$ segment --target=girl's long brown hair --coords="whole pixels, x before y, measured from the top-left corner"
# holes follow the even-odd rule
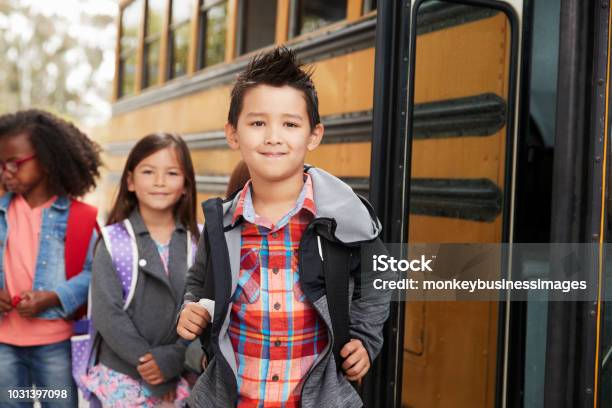
[[[129,153],[121,178],[118,195],[107,221],[107,226],[119,222],[127,218],[138,205],[138,201],[134,192],[129,191],[127,185],[129,174],[133,172],[137,165],[147,157],[163,149],[170,147],[174,148],[180,161],[185,180],[185,192],[176,204],[174,210],[175,217],[186,226],[196,240],[199,239],[200,233],[197,226],[196,215],[196,187],[195,174],[189,150],[185,142],[179,135],[167,133],[150,134],[139,140]]]
[[[229,198],[232,194],[238,190],[243,188],[246,183],[250,178],[249,169],[244,161],[240,160],[234,169],[230,177],[226,191],[226,198]]]

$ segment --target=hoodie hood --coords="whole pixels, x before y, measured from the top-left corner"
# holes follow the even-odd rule
[[[321,169],[313,167],[306,166],[304,171],[311,176],[313,187],[314,200],[318,218],[327,218],[335,220],[336,226],[334,233],[335,238],[343,243],[348,244],[372,240],[378,237],[382,229],[381,224],[376,216],[372,207],[366,199],[356,194],[345,182]],[[239,194],[236,194],[232,199],[223,203],[224,226],[229,227],[232,222],[232,216],[238,202]]]

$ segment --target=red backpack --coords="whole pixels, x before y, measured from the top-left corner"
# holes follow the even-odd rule
[[[66,279],[69,280],[82,272],[90,242],[94,229],[99,230],[97,222],[97,208],[79,201],[72,199],[67,222],[64,259],[65,259]],[[85,315],[87,309],[87,305],[83,305],[76,313],[75,320]]]

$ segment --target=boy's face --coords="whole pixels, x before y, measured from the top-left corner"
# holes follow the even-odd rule
[[[35,150],[30,140],[30,136],[26,133],[20,133],[13,136],[0,138],[0,165],[18,162],[17,169],[5,169],[0,176],[0,183],[4,185],[8,191],[25,196],[47,180],[47,175],[41,166],[35,154]],[[22,161],[29,158],[32,159]]]
[[[306,153],[315,149],[319,144],[323,135],[323,127],[320,123],[311,130],[305,97],[302,92],[289,86],[276,87],[265,85],[259,85],[245,92],[243,100],[243,106],[238,119],[237,128],[228,123],[225,127],[226,138],[230,147],[235,150],[239,149],[252,177],[268,181],[281,181],[302,172]]]

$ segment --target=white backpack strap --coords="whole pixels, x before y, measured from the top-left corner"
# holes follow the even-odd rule
[[[195,257],[196,255],[198,242],[193,239],[190,232],[188,231],[187,239],[188,245],[187,262],[188,270],[195,262]],[[204,224],[197,224],[198,231],[200,232],[200,236],[203,234]]]
[[[197,243],[193,238],[190,232],[188,230],[187,235],[187,264],[188,270],[194,263],[197,250]]]
[[[113,244],[111,239],[109,235],[108,226],[104,226],[100,228],[100,233],[105,246],[112,259],[113,256]]]
[[[123,309],[127,310],[134,296],[139,273],[138,272],[138,264],[139,254],[135,234],[132,226],[129,219],[125,219],[124,224],[129,235],[131,239],[130,238],[132,249],[132,266],[131,270],[132,274],[131,284],[129,289],[128,294],[125,300]]]

